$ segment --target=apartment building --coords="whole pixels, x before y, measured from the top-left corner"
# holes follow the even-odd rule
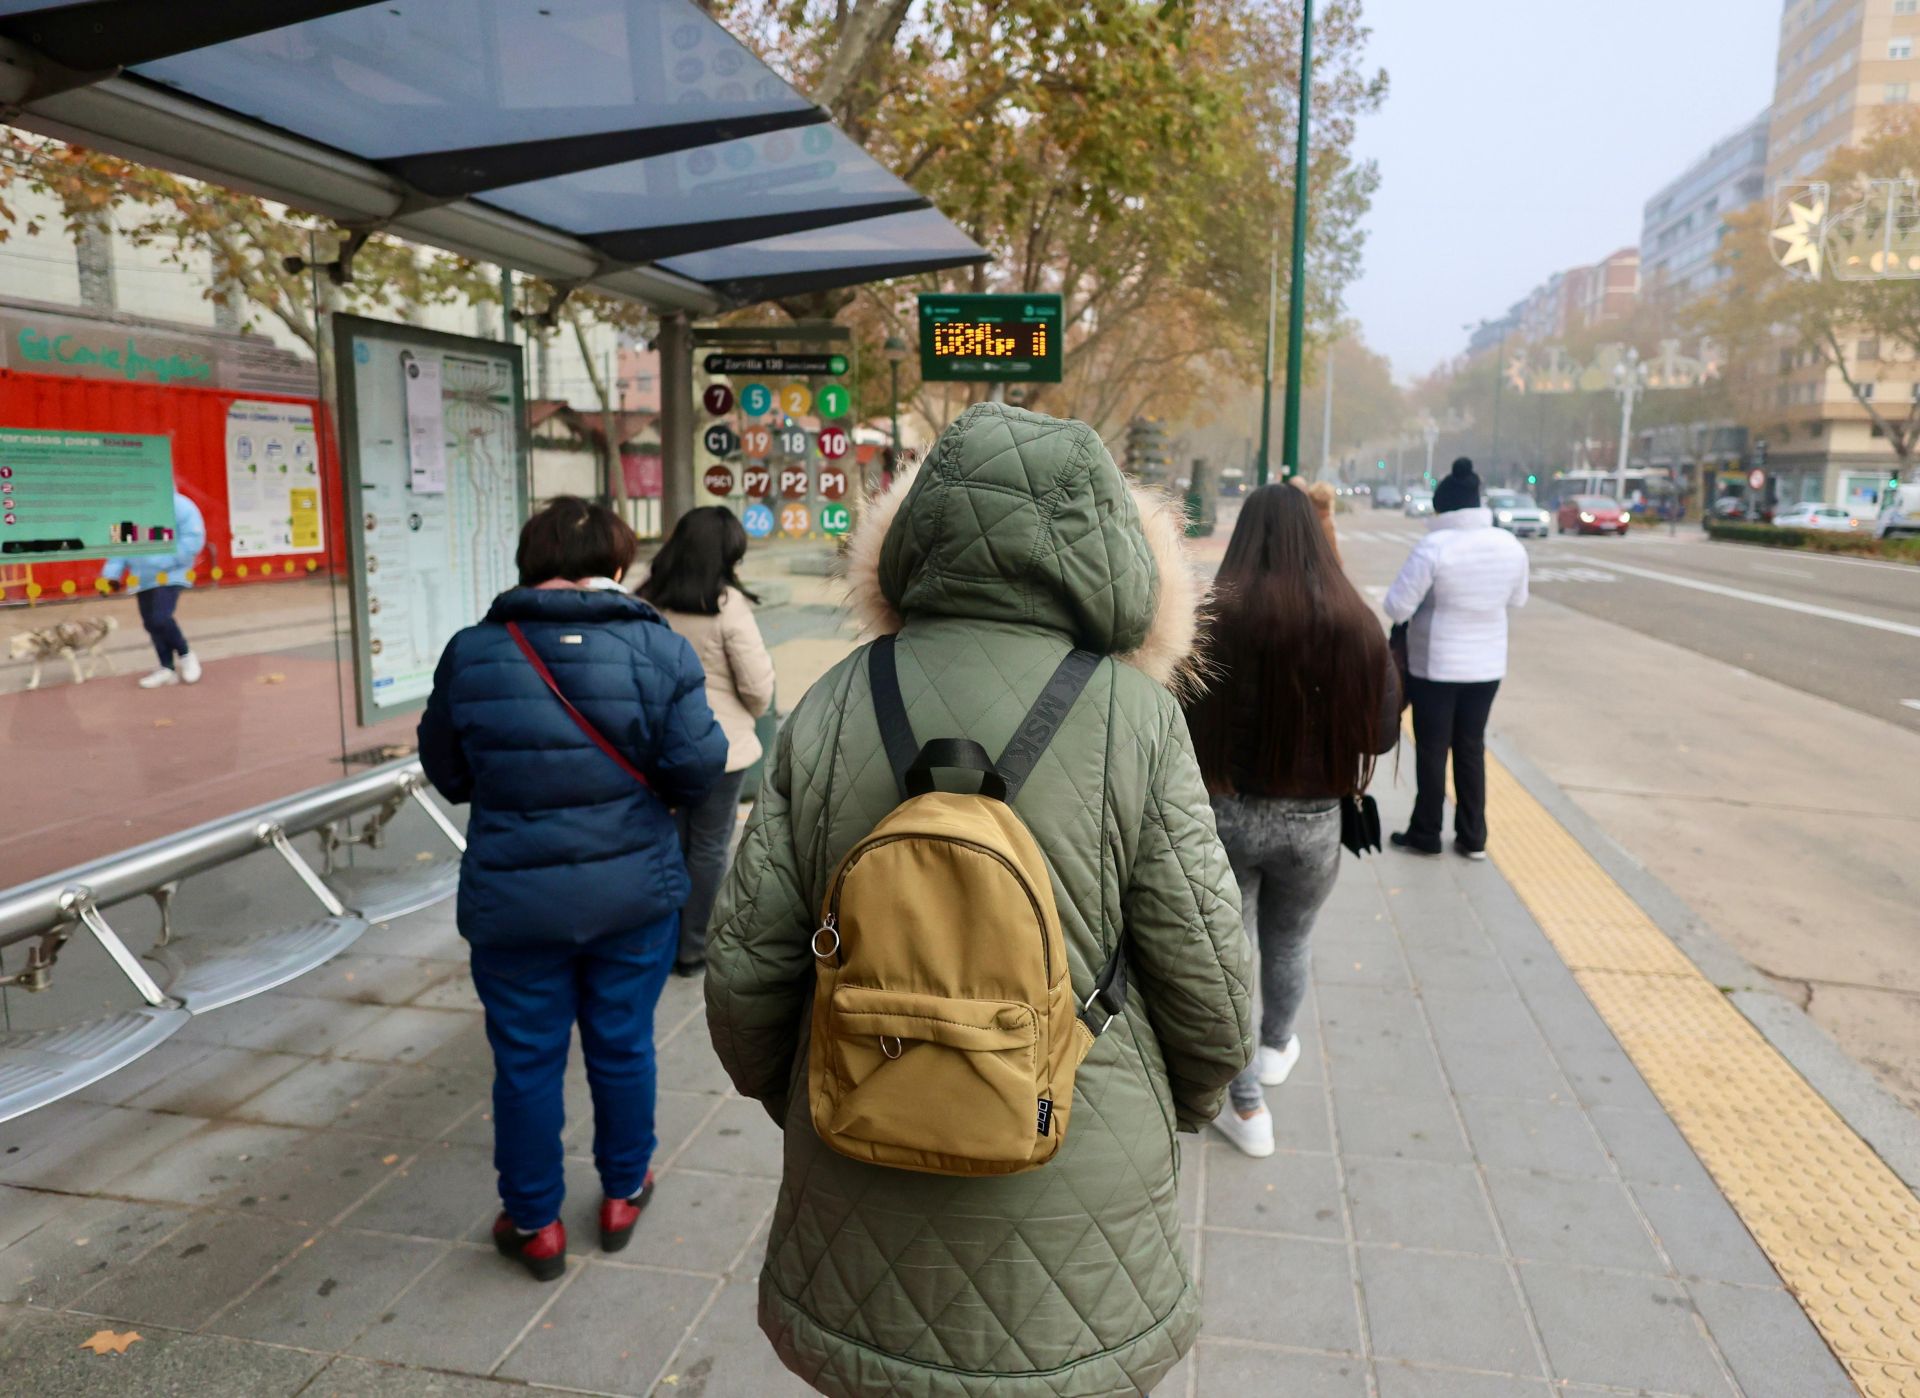
[[[1886,110],[1920,102],[1920,0],[1790,0],[1783,10],[1767,163],[1767,187],[1813,175],[1836,148],[1858,143],[1871,134]]]
[[[1640,280],[1644,295],[1680,306],[1710,291],[1725,275],[1715,260],[1727,227],[1727,215],[1762,199],[1765,191],[1772,112],[1762,112],[1736,132],[1719,141],[1675,179],[1652,196],[1645,205],[1640,246]]]

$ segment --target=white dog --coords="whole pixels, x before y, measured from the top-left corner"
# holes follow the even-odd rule
[[[39,688],[43,665],[50,660],[63,657],[70,663],[75,684],[85,683],[84,658],[93,657],[110,672],[115,671],[114,661],[102,648],[118,627],[117,618],[107,617],[58,622],[41,628],[17,633],[10,640],[10,656],[15,661],[31,661],[33,667],[27,690]]]

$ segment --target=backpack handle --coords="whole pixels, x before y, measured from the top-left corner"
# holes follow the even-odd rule
[[[1006,779],[983,746],[970,739],[941,738],[928,741],[905,771],[903,782],[909,797],[931,793],[935,788],[931,772],[937,768],[972,770],[983,773],[979,794],[1004,803],[1009,798]]]

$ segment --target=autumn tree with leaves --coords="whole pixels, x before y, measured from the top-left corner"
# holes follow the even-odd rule
[[[1775,262],[1770,244],[1774,222],[1770,206],[1761,203],[1730,216],[1719,259],[1730,273],[1703,312],[1703,321],[1725,345],[1730,362],[1743,368],[1753,411],[1763,413],[1774,406],[1763,395],[1779,386],[1781,355],[1810,357],[1813,363],[1836,374],[1893,451],[1901,475],[1911,477],[1920,448],[1920,393],[1911,390],[1883,396],[1874,391],[1877,369],[1884,363],[1898,364],[1901,377],[1920,382],[1920,279],[1855,279],[1836,275],[1836,267],[1824,266],[1818,279],[1789,274]],[[1871,180],[1920,179],[1920,117],[1892,110],[1874,137],[1861,146],[1838,149],[1815,177],[1830,184],[1833,212],[1869,202]],[[1859,213],[1868,242],[1878,248],[1881,231],[1871,206]],[[1830,257],[1856,256],[1838,236],[1827,244]],[[1858,353],[1861,341],[1878,342],[1875,357],[1868,361]]]
[[[1269,252],[1290,237],[1292,162],[1301,14],[1297,3],[1220,0],[1144,4],[1115,0],[722,0],[715,13],[832,113],[841,126],[994,254],[992,266],[785,302],[795,316],[838,315],[875,347],[889,333],[914,342],[913,292],[931,290],[1059,292],[1067,326],[1063,384],[1028,387],[1028,404],[1084,419],[1111,434],[1139,412],[1189,416],[1196,400],[1257,375],[1265,329]],[[1354,121],[1384,99],[1385,75],[1366,70],[1359,0],[1332,0],[1316,22],[1312,216],[1309,241],[1309,321],[1324,337],[1359,263],[1359,224],[1376,182],[1374,169],[1351,155]],[[908,381],[917,408],[937,424],[958,402]]]

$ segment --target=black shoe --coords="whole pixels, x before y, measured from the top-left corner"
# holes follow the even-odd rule
[[[1431,847],[1415,842],[1407,832],[1395,832],[1390,835],[1390,843],[1396,848],[1419,855],[1433,857],[1440,855],[1442,851],[1438,846]]]
[[[692,978],[701,975],[706,967],[706,961],[703,956],[690,959],[676,961],[673,968],[674,975],[684,978]]]
[[[1469,860],[1476,861],[1484,861],[1488,858],[1486,850],[1482,847],[1475,847],[1467,845],[1456,839],[1452,845],[1455,853]]]

